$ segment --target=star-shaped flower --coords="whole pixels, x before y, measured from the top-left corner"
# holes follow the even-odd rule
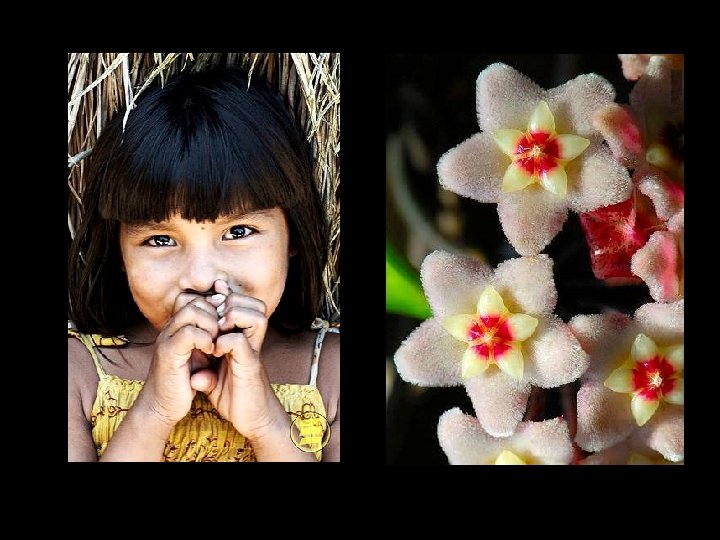
[[[521,422],[511,436],[504,438],[494,438],[484,430],[477,418],[465,414],[458,408],[454,408],[442,414],[438,424],[438,438],[441,446],[451,464],[514,465],[565,465],[571,463],[573,452],[567,424],[562,418],[556,418],[539,422]]]
[[[487,285],[478,301],[476,313],[472,315],[460,314],[448,317],[441,322],[448,332],[459,340],[469,345],[462,359],[461,376],[466,379],[485,371],[491,364],[495,364],[507,374],[517,379],[522,379],[523,371],[523,360],[521,344],[532,335],[538,324],[538,319],[522,313],[513,314],[508,311],[501,297],[492,285]]]
[[[565,171],[566,164],[581,154],[591,144],[588,139],[570,134],[558,135],[555,129],[555,121],[553,115],[545,101],[540,101],[531,115],[526,132],[513,129],[501,129],[490,132],[500,148],[512,160],[503,177],[502,190],[506,192],[518,191],[538,182],[547,190],[561,197],[567,195],[567,175]]]
[[[638,426],[642,426],[653,416],[660,404],[661,400],[680,405],[684,405],[684,345],[682,344],[658,348],[655,342],[643,333],[638,333],[633,342],[629,358],[623,365],[614,370],[604,382],[606,387],[616,392],[631,394],[631,410]]]
[[[465,386],[483,428],[493,437],[506,437],[513,433],[524,414],[532,385],[551,388],[576,380],[587,366],[588,358],[565,323],[552,314],[557,296],[552,274],[552,260],[546,255],[511,259],[500,264],[495,271],[472,257],[437,251],[425,257],[421,270],[423,286],[434,316],[424,322],[404,341],[395,354],[396,370],[405,381],[425,386]]]
[[[642,305],[632,318],[622,314],[580,315],[573,318],[569,324],[572,330],[591,357],[590,365],[581,378],[581,387],[577,395],[577,433],[575,442],[586,451],[598,452],[606,449],[632,436],[637,437],[650,448],[662,454],[666,459],[676,462],[684,459],[684,418],[682,365],[684,336],[684,300],[666,304],[655,303]]]
[[[602,145],[602,137],[592,124],[593,113],[614,100],[614,89],[604,78],[594,74],[580,76],[559,87],[545,91],[519,72],[504,64],[493,64],[481,72],[477,80],[477,110],[479,127],[482,131],[444,154],[438,162],[438,173],[441,184],[447,189],[480,202],[497,203],[500,222],[509,241],[522,256],[538,254],[561,229],[567,217],[568,208],[579,213],[626,200],[630,196],[631,183],[627,170],[616,161],[607,147]]]

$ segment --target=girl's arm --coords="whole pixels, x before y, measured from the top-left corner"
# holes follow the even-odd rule
[[[91,427],[83,409],[83,395],[82,388],[92,388],[93,384],[97,385],[97,375],[86,367],[94,365],[87,350],[77,339],[69,338],[68,343],[68,461],[97,461],[97,455],[91,435]]]
[[[164,461],[164,453],[165,445],[173,429],[174,425],[166,421],[142,400],[142,391],[124,418],[99,461]]]
[[[255,436],[248,438],[258,462],[268,461],[283,462],[317,462],[313,453],[305,452],[297,448],[292,441],[290,436],[291,428],[291,422],[289,416],[278,401],[279,410],[277,414],[276,423],[272,424]]]
[[[94,399],[98,380],[92,358],[82,343],[75,339],[68,339],[68,461],[162,461],[165,443],[172,429],[145,406],[140,396],[135,404],[128,412],[102,457],[98,460],[95,446],[92,436],[92,427],[86,415],[83,405],[84,400],[89,406]]]
[[[324,340],[319,361],[319,370],[317,384],[326,405],[327,419],[331,429],[330,439],[322,451],[322,462],[340,461],[340,335],[335,333],[327,333]],[[277,421],[274,426],[269,426],[262,436],[249,439],[258,461],[301,461],[316,462],[314,454],[298,450],[290,439],[290,432],[291,420],[278,401]]]
[[[208,355],[213,353],[213,340],[218,334],[216,307],[204,298],[194,294],[182,293],[177,297],[173,310],[174,314],[157,336],[148,374],[142,390],[105,449],[100,461],[163,461],[165,445],[176,423],[182,419],[190,408],[195,392],[191,385],[191,356],[196,349]],[[91,428],[82,408],[82,395],[77,399],[79,384],[71,382],[73,370],[69,368],[69,430],[69,459],[91,460],[90,449],[92,444]],[[93,361],[85,362],[73,362],[77,365],[93,365]],[[69,348],[69,363],[71,357],[78,358],[77,351],[72,354]],[[86,394],[90,394],[89,385],[85,381]]]

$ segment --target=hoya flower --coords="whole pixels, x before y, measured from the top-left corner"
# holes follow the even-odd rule
[[[559,386],[577,379],[587,366],[588,357],[565,323],[553,314],[557,296],[552,273],[552,260],[546,255],[510,259],[500,264],[494,271],[482,262],[468,256],[436,251],[426,257],[421,268],[421,278],[433,315],[410,334],[396,351],[395,360],[398,372],[405,381],[424,386],[451,386],[464,385],[484,430],[494,437],[506,437],[512,434],[523,417],[532,385],[548,388]]]
[[[677,283],[673,284],[670,275],[677,277],[677,249],[673,247],[676,243],[667,233],[655,232],[668,229],[669,223],[684,207],[684,154],[682,74],[674,70],[670,60],[661,56],[652,56],[648,60],[644,74],[635,85],[630,95],[630,107],[611,103],[595,112],[593,123],[606,139],[613,152],[622,164],[633,169],[634,194],[632,199],[623,203],[580,215],[591,252],[594,274],[599,278],[640,276],[647,282],[655,300],[669,301],[679,298]],[[631,260],[653,233],[658,234],[650,245],[650,251],[639,256],[640,261],[631,266]],[[643,195],[649,197],[653,204],[652,208],[645,203]],[[657,253],[661,243],[663,253]]]
[[[620,314],[578,315],[568,323],[584,348],[591,356],[590,366],[581,378],[581,387],[577,396],[577,433],[575,441],[584,450],[596,452],[604,450],[632,436],[671,461],[684,460],[684,299],[670,304],[646,304],[637,310],[633,318]]]
[[[481,294],[474,314],[458,314],[446,318],[442,323],[445,328],[453,337],[467,344],[467,348],[463,356],[461,367],[461,376],[467,379],[484,371],[494,364],[509,375],[517,379],[522,379],[524,363],[521,346],[534,332],[538,324],[538,319],[523,313],[510,313],[502,298],[492,285],[487,285]]]
[[[607,147],[602,145],[602,137],[591,122],[595,112],[613,101],[615,94],[611,85],[603,78],[595,74],[580,76],[558,87],[545,91],[517,70],[497,62],[481,72],[477,80],[477,111],[479,127],[482,131],[445,153],[438,162],[439,181],[446,189],[484,203],[496,203],[501,225],[509,241],[521,256],[538,254],[561,229],[567,217],[568,210],[583,212],[626,200],[630,195],[631,183],[627,170],[616,161]]]
[[[670,220],[665,231],[658,231],[651,235],[646,244],[633,255],[631,268],[633,273],[641,278],[648,285],[651,296],[658,302],[670,302],[678,300],[684,296],[684,210]]]
[[[643,75],[634,86],[629,96],[630,106],[610,103],[594,112],[593,124],[604,137],[615,156],[626,166],[635,169],[633,177],[636,184],[642,188],[642,181],[647,177],[652,178],[651,184],[674,182],[682,186],[684,179],[684,106],[682,73],[673,69],[671,61],[661,56],[652,56]],[[652,189],[649,185],[644,191]]]
[[[457,407],[442,413],[438,425],[438,437],[441,447],[447,456],[450,464],[513,465],[565,465],[570,463],[573,455],[573,450],[566,422],[561,417],[539,422],[521,422],[511,436],[504,438],[495,438],[488,434],[476,418],[465,414]]]
[[[629,199],[620,203],[580,214],[579,217],[589,246],[593,272],[598,279],[611,280],[622,280],[626,282],[639,282],[638,276],[643,277],[631,268],[632,257],[645,245],[652,234],[666,229],[669,221],[684,208],[684,188],[669,176],[667,172],[645,161],[645,151],[636,125],[630,114],[613,103],[595,117],[596,125],[605,135],[623,163],[630,167],[634,167],[632,195]],[[606,122],[612,115],[616,116],[617,125]],[[622,138],[621,133],[636,133],[636,136]],[[620,117],[613,113],[614,109],[620,110]],[[657,270],[657,263],[653,263],[653,268]],[[653,295],[654,299],[659,300],[658,296]]]
[[[643,333],[638,333],[634,340],[627,360],[612,372],[604,382],[604,386],[615,392],[631,394],[631,411],[638,426],[644,425],[654,414],[662,401],[680,405],[684,405],[684,344],[678,344],[660,348],[653,340]]]

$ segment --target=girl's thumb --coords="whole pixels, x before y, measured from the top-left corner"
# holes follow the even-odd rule
[[[217,374],[213,369],[201,369],[190,376],[190,384],[193,389],[208,394],[215,388],[218,379]]]

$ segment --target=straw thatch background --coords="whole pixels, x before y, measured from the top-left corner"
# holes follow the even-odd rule
[[[83,216],[79,197],[83,190],[84,158],[90,155],[98,136],[108,121],[122,108],[130,110],[134,101],[153,78],[160,77],[162,82],[181,70],[200,70],[215,64],[239,64],[249,69],[252,77],[263,77],[282,94],[298,119],[313,150],[315,161],[315,176],[330,223],[330,254],[324,277],[326,289],[322,317],[335,323],[340,321],[339,297],[340,203],[339,199],[340,113],[340,54],[333,53],[69,53],[68,58],[68,178],[69,191],[68,226],[71,237]]]

